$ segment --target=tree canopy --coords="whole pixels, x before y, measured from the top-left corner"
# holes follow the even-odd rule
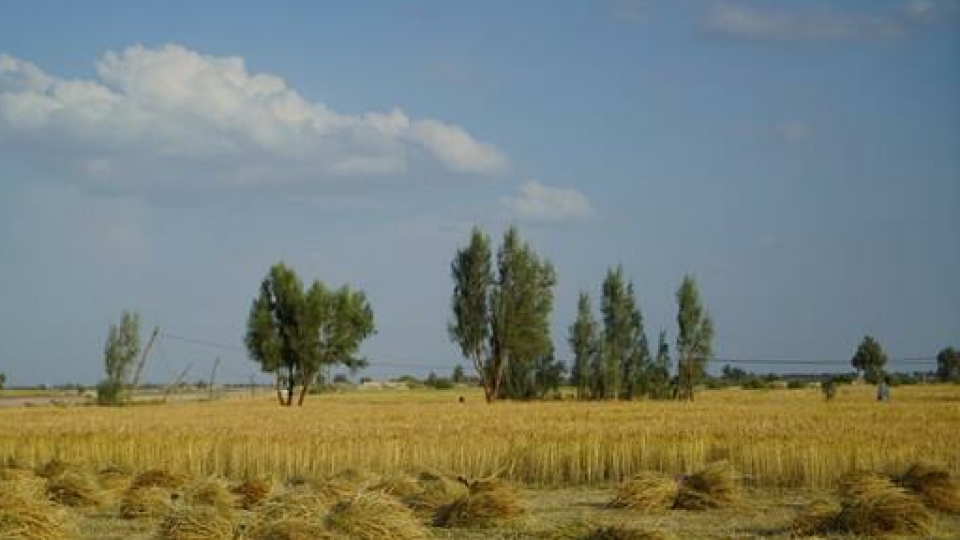
[[[375,331],[373,312],[363,292],[351,290],[347,285],[333,291],[316,279],[306,292],[299,278],[293,270],[281,262],[273,266],[261,283],[259,295],[253,300],[249,315],[245,342],[251,358],[260,365],[262,371],[275,374],[278,399],[283,405],[291,406],[296,385],[301,387],[298,404],[302,405],[308,390],[325,366],[342,365],[354,370],[366,365],[365,359],[355,356],[360,344]]]
[[[947,347],[939,352],[937,356],[937,376],[943,381],[960,381],[960,351],[951,347]]]
[[[712,319],[701,303],[695,279],[687,274],[676,294],[678,305],[678,334],[676,343],[678,359],[678,398],[693,400],[695,386],[703,376],[706,362],[712,356],[714,331]]]
[[[871,335],[866,335],[859,345],[855,354],[851,359],[851,363],[858,372],[863,374],[868,381],[875,384],[881,380],[884,374],[884,367],[887,361],[887,356],[879,343]]]

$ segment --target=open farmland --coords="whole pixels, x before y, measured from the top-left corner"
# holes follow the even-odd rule
[[[940,462],[956,476],[960,469],[960,386],[896,387],[892,403],[876,403],[869,387],[843,387],[834,402],[823,402],[818,390],[705,391],[692,403],[642,401],[629,403],[503,402],[488,406],[476,392],[428,391],[357,392],[314,397],[302,408],[282,409],[267,395],[210,402],[107,408],[23,408],[0,410],[0,456],[18,467],[40,469],[52,459],[92,473],[107,468],[131,472],[160,469],[194,479],[216,477],[233,484],[249,478],[264,478],[277,487],[296,479],[334,478],[348,470],[358,490],[373,488],[383,479],[430,470],[471,478],[495,476],[519,486],[528,514],[521,520],[481,530],[429,528],[430,534],[442,538],[580,538],[572,532],[589,525],[638,524],[690,537],[717,538],[790,537],[790,523],[803,506],[820,494],[830,493],[844,474],[863,468],[896,476],[920,458]],[[741,476],[748,502],[708,512],[646,512],[605,508],[620,482],[640,472],[689,473],[717,460],[726,460]],[[93,509],[75,510],[82,538],[151,538],[157,523],[119,519],[116,501]],[[933,538],[955,538],[960,532],[956,517],[938,516]]]

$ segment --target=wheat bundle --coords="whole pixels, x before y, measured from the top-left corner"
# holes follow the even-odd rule
[[[3,468],[0,468],[0,481],[18,481],[24,479],[31,479],[37,477],[36,473],[30,469],[10,467]]]
[[[228,518],[232,516],[234,503],[234,497],[227,489],[222,482],[216,479],[208,478],[200,481],[192,485],[186,489],[183,495],[188,504],[199,506],[206,506],[214,509],[222,516]]]
[[[257,518],[260,522],[295,520],[318,522],[322,520],[329,510],[329,506],[325,498],[306,487],[292,488],[285,492],[272,497],[259,506]]]
[[[585,540],[670,540],[671,537],[663,531],[642,529],[620,526],[599,527],[582,538]]]
[[[158,487],[146,487],[142,488],[131,488],[126,491],[121,499],[120,508],[121,516],[128,519],[149,518],[157,518],[166,514],[172,508],[171,493],[168,489]]]
[[[841,492],[843,496],[842,509],[837,518],[837,528],[842,531],[861,535],[876,536],[891,534],[929,534],[933,525],[933,517],[918,497],[897,486],[883,476],[868,474],[856,474],[843,481]]]
[[[180,473],[174,473],[160,469],[152,469],[140,473],[135,476],[130,486],[131,489],[135,489],[151,487],[158,487],[168,489],[176,489],[184,487],[189,481],[189,477]]]
[[[0,538],[7,540],[59,540],[77,535],[75,523],[67,512],[50,502],[10,490],[0,490]]]
[[[131,481],[131,476],[128,471],[115,467],[108,467],[100,470],[97,474],[98,481],[101,487],[107,491],[116,492],[122,491],[128,487]]]
[[[343,538],[335,533],[326,529],[320,524],[306,520],[290,519],[290,520],[261,523],[252,528],[245,536],[248,540],[335,540]]]
[[[60,475],[67,471],[72,466],[57,458],[53,458],[42,465],[36,471],[37,475],[46,478],[52,478]]]
[[[468,483],[470,492],[437,510],[434,522],[437,526],[446,527],[483,527],[498,521],[514,518],[525,513],[525,509],[515,489],[500,480],[483,480]]]
[[[704,469],[692,475],[685,475],[679,478],[679,490],[673,507],[688,510],[699,510],[726,507],[737,503],[741,497],[739,477],[732,467],[725,461],[719,461],[707,465]]]
[[[418,475],[416,480],[419,490],[402,497],[402,502],[420,516],[430,516],[435,514],[440,507],[447,505],[468,493],[468,489],[466,485],[460,482],[456,481],[441,473],[432,471],[423,471]]]
[[[900,485],[914,493],[929,507],[944,512],[956,514],[960,512],[960,489],[948,470],[944,467],[928,462],[918,462],[912,466],[901,476],[897,480]]]
[[[398,499],[402,500],[408,497],[413,497],[419,495],[423,490],[422,486],[418,483],[417,479],[405,474],[396,474],[384,477],[378,482],[372,486],[372,490],[384,492]]]
[[[239,497],[238,504],[243,508],[249,510],[260,504],[268,498],[272,490],[272,483],[266,479],[255,478],[246,480],[235,486],[230,491]]]
[[[838,529],[838,519],[842,509],[841,505],[834,502],[820,499],[813,502],[796,517],[793,522],[791,528],[794,536],[809,536],[827,534]]]
[[[648,512],[671,509],[678,497],[679,487],[675,479],[653,472],[642,472],[619,486],[616,496],[607,506],[618,508],[623,508]]]
[[[55,502],[72,507],[88,507],[101,505],[104,501],[104,495],[100,492],[98,482],[89,474],[70,470],[48,480],[46,488],[47,495]]]
[[[232,540],[234,536],[234,527],[231,521],[222,515],[214,508],[207,506],[182,506],[174,509],[166,515],[160,524],[157,533],[157,540]]]
[[[327,518],[327,525],[332,530],[355,540],[416,540],[428,538],[430,534],[410,510],[388,495],[377,491],[362,491],[350,499],[334,506]]]

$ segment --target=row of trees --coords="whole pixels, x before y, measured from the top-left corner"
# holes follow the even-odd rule
[[[477,228],[472,231],[469,245],[457,251],[451,266],[454,289],[452,300],[453,317],[448,327],[450,337],[473,364],[484,390],[487,401],[503,398],[524,399],[538,398],[560,385],[566,366],[555,360],[549,323],[557,275],[549,261],[541,260],[512,226],[506,233],[498,250],[494,269],[489,238]],[[633,283],[625,278],[622,266],[609,270],[602,286],[602,328],[595,319],[589,294],[581,292],[578,302],[578,317],[569,330],[569,343],[574,355],[571,378],[580,399],[631,399],[643,395],[664,398],[672,394],[684,399],[693,399],[693,389],[703,373],[705,363],[712,353],[713,323],[700,301],[693,277],[686,276],[678,292],[678,377],[670,391],[670,355],[665,333],[661,331],[655,358],[651,355]]]
[[[886,377],[886,366],[888,358],[881,345],[874,337],[868,335],[863,338],[851,360],[851,364],[869,383],[876,384]],[[937,365],[937,377],[942,381],[949,381],[960,382],[960,352],[950,346],[941,350],[936,357]]]

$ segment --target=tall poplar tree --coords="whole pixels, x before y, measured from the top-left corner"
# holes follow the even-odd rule
[[[591,384],[591,374],[593,367],[593,360],[598,353],[599,347],[597,340],[597,324],[593,314],[592,305],[589,295],[585,292],[581,292],[578,299],[577,316],[576,321],[570,326],[568,341],[574,356],[574,361],[571,373],[572,381],[576,388],[577,399],[586,399],[590,392]]]
[[[678,329],[677,344],[678,366],[678,399],[693,400],[695,386],[703,376],[706,362],[712,355],[712,345],[714,334],[713,322],[708,313],[701,303],[695,279],[687,274],[676,294],[678,305]]]

